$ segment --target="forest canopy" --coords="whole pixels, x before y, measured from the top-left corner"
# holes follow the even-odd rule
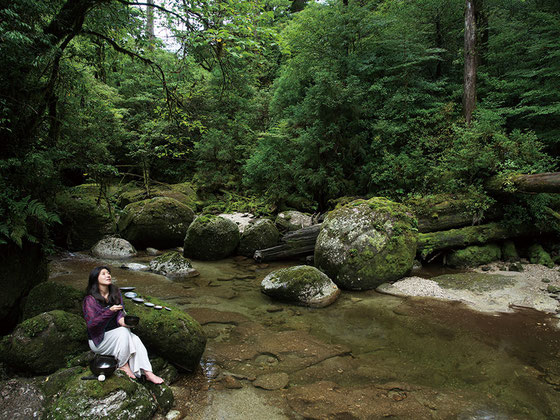
[[[555,0],[476,0],[477,67],[476,106],[471,123],[466,123],[462,106],[464,59],[464,0],[290,1],[286,0],[168,1],[80,0],[13,0],[0,6],[0,198],[0,241],[35,240],[40,226],[58,221],[53,197],[59,189],[92,180],[100,185],[124,179],[142,182],[192,182],[200,192],[256,199],[273,209],[290,207],[310,211],[325,211],[342,196],[384,196],[399,200],[418,195],[473,191],[484,195],[488,178],[511,173],[538,173],[556,170],[560,148],[560,3]]]

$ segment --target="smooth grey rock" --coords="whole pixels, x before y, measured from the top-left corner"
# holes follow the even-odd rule
[[[116,259],[129,258],[133,257],[137,255],[136,249],[127,241],[125,239],[113,237],[107,237],[97,242],[92,249],[92,253],[95,257],[100,258]]]

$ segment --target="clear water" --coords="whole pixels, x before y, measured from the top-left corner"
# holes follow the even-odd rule
[[[146,272],[135,272],[118,268],[120,263],[109,263],[118,286],[136,286],[140,295],[156,296],[201,318],[209,339],[199,373],[182,377],[174,386],[177,410],[187,418],[267,419],[302,418],[375,418],[389,416],[396,418],[549,419],[560,418],[560,333],[545,314],[528,310],[498,315],[473,312],[457,303],[415,298],[405,299],[373,292],[344,292],[336,303],[326,308],[310,309],[272,301],[260,293],[260,282],[269,271],[297,263],[291,262],[258,265],[250,260],[229,259],[217,262],[192,262],[201,276],[178,281]],[[306,401],[305,389],[311,394],[320,381],[329,381],[348,394],[396,383],[408,392],[391,390],[380,393],[399,402],[377,413],[375,406],[382,407],[381,400],[371,399],[352,408],[333,408],[327,416],[325,405]],[[82,289],[86,286],[89,270],[103,262],[81,255],[68,254],[54,258],[50,265],[50,280]],[[289,374],[289,384],[283,389],[269,391],[253,387],[252,381],[261,374],[283,372]],[[237,376],[241,389],[228,389],[222,378],[231,373]],[[401,407],[413,408],[419,403],[429,409],[411,417]],[[132,262],[147,263],[151,257],[141,256]],[[318,355],[332,350],[333,355],[322,359]],[[414,396],[401,401],[399,394]],[[437,269],[425,275],[442,274]]]

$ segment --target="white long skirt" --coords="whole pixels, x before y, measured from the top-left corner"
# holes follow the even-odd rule
[[[147,351],[145,347],[138,336],[132,333],[129,328],[123,327],[119,327],[105,333],[103,341],[97,346],[89,339],[89,345],[92,351],[99,354],[106,355],[112,355],[117,359],[119,368],[128,362],[131,369],[135,376],[140,377],[143,371],[152,371],[152,367],[148,357]]]

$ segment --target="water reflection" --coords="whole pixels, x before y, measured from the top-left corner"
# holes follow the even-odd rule
[[[374,292],[344,292],[336,303],[324,309],[309,309],[276,302],[260,293],[260,281],[271,271],[294,263],[255,264],[252,260],[238,258],[214,262],[192,262],[200,273],[199,277],[173,281],[153,273],[120,269],[119,262],[111,263],[113,277],[120,286],[136,286],[138,294],[161,298],[191,313],[202,323],[210,341],[201,366],[208,388],[205,392],[211,397],[200,399],[198,406],[179,402],[177,409],[196,418],[195,412],[208,412],[205,406],[238,391],[223,386],[223,378],[231,374],[244,383],[243,396],[274,405],[289,418],[297,414],[306,417],[315,405],[308,400],[325,380],[349,392],[398,382],[400,387],[390,387],[377,393],[396,402],[394,396],[410,396],[397,401],[404,406],[414,401],[425,401],[424,408],[435,404],[434,413],[439,409],[440,417],[449,412],[460,418],[560,418],[560,369],[558,365],[560,334],[544,314],[530,310],[519,310],[512,314],[498,315],[475,313],[459,304],[418,298],[403,299]],[[85,287],[90,269],[103,262],[81,254],[67,255],[56,257],[50,264],[51,280],[81,289]],[[250,382],[260,375],[284,371],[290,378],[287,395],[253,388]],[[366,404],[356,408],[331,408],[365,416],[374,416],[373,408]],[[457,407],[467,407],[460,414],[429,393],[442,394]],[[146,264],[153,257],[141,256],[131,261]],[[324,409],[318,404],[313,416],[321,417]],[[196,383],[192,378],[179,381],[184,385]],[[427,276],[441,274],[433,267]],[[370,404],[381,404],[373,395]],[[234,348],[244,353],[233,354]]]

